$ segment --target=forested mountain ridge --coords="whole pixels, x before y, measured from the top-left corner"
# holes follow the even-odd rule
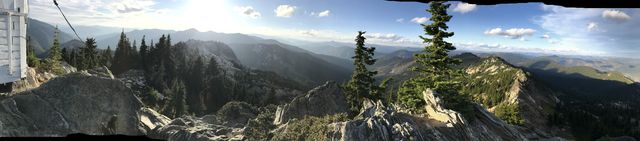
[[[275,44],[234,44],[233,46],[234,53],[238,54],[240,62],[245,65],[252,68],[274,72],[307,85],[315,86],[327,81],[341,81],[348,77],[349,73],[348,69],[330,63],[324,60],[316,58],[310,54],[306,53],[297,53]]]

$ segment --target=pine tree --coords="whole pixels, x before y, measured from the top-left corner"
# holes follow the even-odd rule
[[[146,44],[145,40],[145,36],[143,35],[141,42],[139,54],[138,56],[140,57],[139,61],[138,61],[141,68],[141,69],[146,70],[148,70],[148,64],[147,59],[149,52],[149,48]]]
[[[76,68],[80,67],[77,65],[80,65],[76,62],[78,62],[79,55],[78,54],[76,51],[76,49],[72,49],[71,53],[70,54],[69,64],[72,66],[76,67]]]
[[[40,65],[40,59],[36,56],[34,48],[31,45],[31,40],[30,35],[27,40],[27,60],[28,66],[34,68],[38,68]]]
[[[206,113],[210,113],[216,111],[232,98],[225,94],[224,80],[224,76],[222,72],[219,68],[219,64],[217,62],[215,57],[211,57],[204,74],[205,78],[206,86],[204,91],[207,92],[203,99],[203,100],[208,102],[204,104]],[[236,94],[238,93],[233,93]]]
[[[131,46],[132,46],[132,47],[129,53],[129,60],[131,61],[131,65],[130,68],[139,68],[138,59],[139,61],[139,54],[137,48],[136,40],[134,40]]]
[[[63,61],[68,62],[69,56],[67,49],[68,48],[62,48],[61,52],[62,60]]]
[[[365,67],[368,65],[373,65],[377,61],[373,58],[375,47],[365,47],[364,44],[366,38],[362,35],[366,32],[359,31],[357,36],[355,40],[356,41],[355,56],[353,56],[355,68],[353,72],[351,80],[345,85],[345,95],[348,101],[351,106],[351,111],[355,112],[359,110],[363,100],[365,98],[376,100],[380,99],[380,96],[377,94],[378,88],[374,83],[375,79],[372,77],[378,73],[375,71],[370,71]]]
[[[470,96],[460,92],[462,86],[459,80],[464,76],[461,70],[452,67],[461,63],[461,60],[449,57],[448,52],[456,49],[452,44],[445,41],[444,38],[452,37],[455,33],[451,32],[447,32],[448,27],[446,24],[452,17],[445,12],[450,5],[440,1],[435,1],[430,3],[430,9],[426,10],[432,15],[430,18],[431,24],[422,24],[426,36],[419,36],[427,44],[422,52],[414,56],[418,66],[411,69],[418,72],[419,76],[411,79],[404,83],[398,94],[401,104],[409,108],[414,111],[419,111],[424,108],[425,103],[422,99],[422,91],[430,88],[436,92],[443,99],[445,108],[452,109],[460,112],[467,117],[470,117],[472,113],[470,101]]]
[[[128,39],[124,33],[125,32],[121,32],[120,38],[116,48],[112,63],[111,70],[114,74],[119,74],[124,72],[131,68],[132,63],[130,59],[131,59],[131,44]]]
[[[189,77],[188,76],[187,83],[188,92],[187,99],[188,103],[190,103],[189,106],[190,111],[196,113],[197,115],[202,114],[204,114],[199,112],[202,112],[204,108],[201,93],[203,92],[204,82],[204,63],[202,59],[202,57],[198,57],[194,63],[192,63],[193,67],[190,69],[188,73],[186,73]]]
[[[111,65],[111,61],[113,57],[112,56],[112,51],[109,45],[108,48],[104,51],[103,51],[102,55],[99,55],[102,57],[100,65],[108,67],[112,66]]]
[[[60,74],[64,73],[64,71],[60,62],[62,59],[60,46],[59,37],[59,31],[57,27],[58,26],[56,26],[54,34],[54,39],[52,47],[50,48],[50,52],[49,56],[45,59],[46,64],[45,70],[49,71],[55,74]]]
[[[174,85],[172,86],[171,93],[173,96],[169,105],[173,108],[170,110],[174,118],[184,115],[188,113],[188,111],[185,99],[186,91],[184,83],[181,81],[174,81],[173,83]]]
[[[92,69],[98,66],[99,61],[97,47],[96,43],[94,38],[87,38],[85,42],[85,46],[80,48],[80,55],[82,56],[82,60],[80,60],[81,63],[81,67],[77,68],[80,70]]]

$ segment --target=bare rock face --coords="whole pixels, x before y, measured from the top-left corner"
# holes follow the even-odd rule
[[[185,116],[168,121],[160,118],[162,122],[157,122],[153,124],[156,128],[150,128],[148,136],[154,138],[172,141],[204,141],[227,140],[245,140],[244,134],[245,126],[249,120],[254,119],[258,113],[256,108],[244,102],[229,102],[215,114],[207,115],[201,117]],[[157,115],[163,117],[162,115],[156,114],[150,114],[151,119]],[[146,123],[153,123],[152,120]],[[144,124],[148,126],[152,124]]]
[[[171,121],[171,119],[159,113],[152,109],[148,108],[142,108],[139,113],[139,116],[140,122],[143,127],[146,131],[150,131],[158,127],[164,126],[170,123]]]
[[[171,141],[204,141],[227,140],[244,140],[243,128],[235,128],[221,125],[212,114],[198,118],[198,117],[185,116],[180,118],[176,118],[166,125],[158,127],[149,132],[148,135],[149,137]]]
[[[425,107],[427,114],[427,116],[431,119],[433,119],[440,122],[446,123],[447,127],[454,127],[454,125],[459,124],[464,124],[468,122],[463,119],[461,114],[455,111],[448,109],[443,108],[441,104],[441,99],[436,96],[432,90],[429,89],[423,92],[423,97],[426,103],[427,103]]]
[[[327,125],[330,135],[329,134],[330,140],[349,141],[361,140],[374,141],[384,141],[407,140],[438,140],[439,135],[434,134],[439,134],[430,130],[423,129],[426,124],[422,123],[418,118],[413,117],[409,114],[396,112],[384,106],[381,101],[374,103],[371,101],[365,101],[363,104],[363,112],[357,117],[363,117],[360,119],[334,123]]]
[[[529,140],[524,135],[513,126],[507,124],[491,114],[479,106],[475,106],[475,118],[472,120],[467,120],[458,113],[440,106],[441,104],[436,95],[432,91],[426,90],[424,94],[427,105],[427,109],[431,108],[433,112],[427,113],[427,117],[421,117],[412,115],[402,112],[398,112],[392,108],[384,106],[380,101],[375,103],[370,101],[365,101],[363,107],[362,111],[355,120],[334,123],[327,125],[330,135],[331,140],[349,141],[354,140],[384,141],[407,140],[489,140],[493,141],[508,140]]]
[[[73,73],[50,80],[38,88],[17,94],[13,96],[0,100],[0,136],[63,136],[74,133],[81,133],[93,135],[118,134],[129,135],[142,135],[144,132],[139,123],[138,111],[141,109],[142,105],[139,99],[135,97],[131,90],[125,86],[122,82],[116,80],[97,77],[87,76],[80,73]]]
[[[306,115],[313,116],[321,116],[330,115],[338,113],[348,112],[348,105],[340,87],[337,83],[333,82],[326,82],[326,83],[309,91],[305,95],[294,98],[290,103],[282,106],[278,106],[276,111],[274,120],[274,124],[278,125],[279,124],[285,123],[289,120],[295,118],[301,118]]]

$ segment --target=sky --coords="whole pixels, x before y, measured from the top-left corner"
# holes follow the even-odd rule
[[[421,24],[429,24],[430,14],[426,12],[427,4],[412,2],[392,2],[379,0],[168,0],[57,0],[63,10],[73,25],[120,27],[138,29],[162,29],[183,30],[194,28],[200,31],[211,31],[229,33],[257,34],[312,41],[330,41],[353,42],[358,31],[366,31],[367,43],[371,43],[398,46],[418,47],[425,46],[418,36],[424,34]],[[497,52],[524,52],[570,55],[607,56],[640,58],[640,9],[578,8],[568,8],[537,3],[504,4],[498,5],[474,5],[455,1],[446,3],[451,4],[448,13],[453,16],[448,29],[456,34],[447,40],[455,45],[458,49]],[[29,17],[57,25],[67,25],[51,0],[31,0]]]

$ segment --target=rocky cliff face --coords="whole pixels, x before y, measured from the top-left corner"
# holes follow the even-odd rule
[[[343,113],[348,112],[348,105],[340,87],[337,83],[333,82],[326,82],[326,83],[309,91],[307,94],[295,98],[289,103],[278,107],[275,114],[275,118],[274,124],[281,124],[286,122],[290,119],[297,118],[301,118],[306,115],[313,116],[319,116],[317,117],[339,113]]]
[[[0,132],[0,136],[63,136],[74,133],[82,133],[94,135],[116,134],[133,135],[140,135],[144,134],[144,129],[140,128],[138,112],[141,108],[141,102],[133,95],[132,91],[121,82],[116,80],[98,77],[87,76],[80,73],[75,73],[52,79],[38,88],[32,90],[19,93],[11,97],[0,100]]]

